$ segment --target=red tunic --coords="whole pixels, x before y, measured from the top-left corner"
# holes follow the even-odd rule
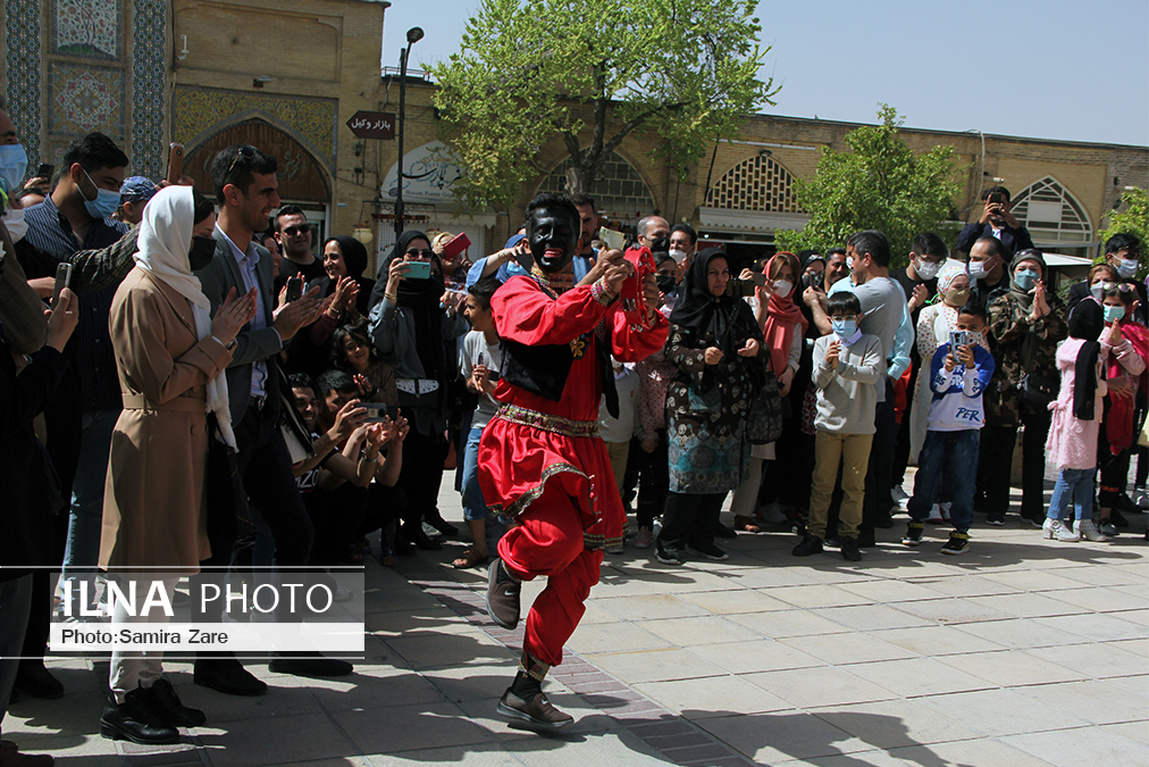
[[[596,429],[602,389],[595,329],[602,321],[610,331],[611,351],[621,361],[638,361],[663,348],[670,324],[659,312],[652,328],[645,330],[627,323],[618,301],[602,302],[590,285],[572,288],[557,298],[532,278],[514,276],[498,290],[490,301],[499,337],[528,345],[571,343],[575,357],[559,401],[551,401],[501,379],[496,388],[494,397],[505,404],[484,430],[478,453],[479,482],[490,509],[513,516],[523,514],[549,482],[559,482],[579,512],[587,549],[619,544],[625,529],[625,515],[606,449]]]

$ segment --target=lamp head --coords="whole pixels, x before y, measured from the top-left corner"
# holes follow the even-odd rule
[[[424,37],[424,31],[419,27],[411,27],[406,34],[406,39],[409,44],[412,44],[419,41]]]

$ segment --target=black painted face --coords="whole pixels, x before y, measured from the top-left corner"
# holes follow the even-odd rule
[[[527,238],[533,258],[544,271],[552,273],[561,271],[570,264],[576,249],[580,228],[580,221],[562,209],[540,208],[532,212],[528,222]]]

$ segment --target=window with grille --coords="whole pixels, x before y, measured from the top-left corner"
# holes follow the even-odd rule
[[[770,212],[800,212],[793,189],[793,177],[787,169],[767,156],[755,155],[730,169],[708,192],[707,204],[716,208]]]
[[[612,152],[605,162],[599,177],[592,185],[588,193],[594,200],[599,210],[605,212],[607,218],[627,221],[652,214],[655,208],[652,194],[639,173],[619,154]],[[553,170],[539,188],[539,192],[565,193],[566,171],[573,163],[573,159],[568,157]]]
[[[1026,188],[1014,197],[1012,211],[1015,217],[1028,229],[1035,244],[1039,247],[1056,247],[1063,251],[1076,250],[1092,240],[1093,232],[1089,217],[1081,203],[1053,177],[1048,176]]]

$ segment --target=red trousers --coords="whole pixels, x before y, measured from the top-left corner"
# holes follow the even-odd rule
[[[578,507],[566,493],[559,482],[548,482],[542,495],[518,516],[518,525],[511,528],[498,543],[498,553],[509,572],[517,578],[527,580],[540,576],[547,576],[547,585],[535,600],[527,616],[521,668],[536,679],[543,679],[548,669],[561,663],[563,646],[573,633],[585,611],[584,603],[592,586],[598,582],[603,551],[585,549]]]

